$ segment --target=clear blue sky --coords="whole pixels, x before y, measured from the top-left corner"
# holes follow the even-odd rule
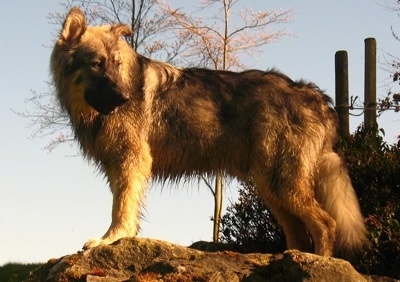
[[[75,148],[61,147],[50,154],[41,149],[48,143],[48,139],[28,139],[32,132],[26,125],[28,121],[18,117],[9,109],[34,111],[24,101],[31,96],[30,89],[40,92],[48,91],[45,82],[49,78],[48,68],[51,40],[59,28],[48,23],[46,16],[49,12],[63,11],[56,0],[31,1],[25,0],[5,0],[0,11],[0,75],[2,84],[0,99],[1,114],[0,125],[1,130],[0,147],[0,265],[8,261],[25,262],[43,262],[49,259],[78,251],[87,239],[103,235],[110,223],[111,195],[103,177],[98,175],[90,165],[79,157],[69,157],[76,152]],[[256,10],[279,8],[293,8],[294,20],[288,27],[294,36],[284,38],[281,42],[264,47],[264,52],[255,68],[266,69],[274,66],[295,79],[303,78],[316,83],[330,95],[334,95],[334,56],[336,51],[343,49],[349,51],[350,95],[363,95],[364,38],[375,37],[379,46],[378,57],[383,62],[383,51],[388,51],[400,57],[399,44],[391,35],[390,26],[400,27],[400,18],[380,5],[385,0],[291,1],[245,1],[245,2]],[[213,198],[206,188],[195,183],[185,185],[184,189],[164,189],[162,194],[157,184],[149,190],[147,206],[140,236],[155,238],[186,245],[199,240],[212,240],[212,222],[208,219],[213,212]],[[398,124],[399,114],[385,114],[378,122],[387,132],[386,141],[393,143],[400,130]],[[378,68],[378,94],[384,95],[389,74]],[[352,130],[363,120],[359,118],[351,120]],[[229,195],[235,195],[235,185],[231,185]],[[185,0],[175,6],[184,6]],[[173,5],[178,1],[169,1]]]

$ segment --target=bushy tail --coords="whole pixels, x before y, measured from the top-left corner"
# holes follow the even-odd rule
[[[328,152],[323,155],[319,163],[319,170],[317,182],[316,197],[325,210],[329,213],[336,222],[336,239],[334,252],[338,254],[350,254],[359,251],[366,243],[366,228],[364,223],[364,219],[360,211],[360,207],[347,170],[341,158],[335,152]]]

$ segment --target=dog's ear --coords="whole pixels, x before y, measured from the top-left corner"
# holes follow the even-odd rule
[[[110,32],[114,33],[117,37],[124,36],[124,37],[133,35],[132,34],[132,30],[128,25],[116,24],[117,25],[112,25],[110,29]]]
[[[77,7],[73,7],[68,14],[64,22],[62,32],[61,30],[60,40],[62,40],[64,44],[71,46],[79,42],[81,37],[87,28],[86,20],[84,15],[82,11]]]

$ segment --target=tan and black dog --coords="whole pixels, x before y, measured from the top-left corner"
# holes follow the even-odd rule
[[[131,31],[128,25],[87,26],[84,14],[77,8],[73,8],[66,18],[51,57],[51,70],[61,108],[69,114],[73,130],[85,156],[93,160],[107,177],[113,196],[112,223],[102,238],[88,241],[83,248],[90,248],[100,244],[109,244],[121,238],[137,234],[142,199],[150,178],[174,180],[200,174],[212,174],[220,170],[243,181],[252,179],[260,194],[277,218],[285,233],[288,248],[312,252],[330,257],[334,251],[352,251],[362,246],[365,238],[365,226],[351,182],[343,162],[333,149],[337,136],[337,119],[329,98],[311,83],[297,82],[274,70],[268,71],[251,70],[242,72],[217,71],[198,68],[180,69],[164,63],[151,60],[136,53],[121,37],[130,35]]]

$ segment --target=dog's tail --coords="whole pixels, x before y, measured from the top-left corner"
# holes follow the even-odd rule
[[[341,255],[349,255],[358,251],[366,244],[366,228],[364,223],[364,219],[361,213],[357,197],[353,188],[351,182],[347,169],[342,159],[334,152],[325,152],[319,163],[319,168],[317,183],[316,195],[317,199],[323,207],[332,217],[336,222],[336,232],[335,253]]]

